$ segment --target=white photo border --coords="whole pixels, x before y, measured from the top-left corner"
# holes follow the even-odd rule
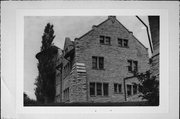
[[[18,66],[16,70],[17,70],[17,74],[22,74],[17,76],[17,110],[21,112],[27,113],[29,112],[38,113],[46,111],[49,113],[56,113],[54,112],[63,113],[81,113],[79,112],[88,113],[94,113],[94,109],[97,112],[102,113],[106,112],[117,113],[158,113],[167,112],[168,110],[168,77],[168,57],[169,53],[168,48],[168,20],[167,22],[168,17],[167,10],[156,9],[152,10],[144,9],[54,9],[40,9],[42,10],[36,9],[31,10],[25,9],[27,10],[18,10],[17,13],[17,45],[16,43],[17,49],[17,61],[16,59]],[[24,65],[23,61],[24,57],[23,55],[24,53],[24,44],[24,17],[27,16],[110,16],[108,15],[123,16],[136,16],[134,15],[142,16],[146,16],[153,15],[160,16],[160,70],[160,105],[158,106],[127,106],[129,107],[121,106],[117,107],[113,106],[100,107],[96,106],[87,107],[75,106],[71,107],[59,106],[53,107],[55,106],[48,106],[44,107],[44,106],[39,107],[35,106],[29,107],[23,106],[23,89],[24,83],[23,79]]]
[[[118,1],[74,1],[76,2],[70,1],[66,2],[62,1],[61,2],[55,1],[52,2],[48,1],[41,1],[37,2],[33,1],[17,1],[15,2],[1,2],[1,54],[2,58],[1,62],[1,92],[2,90],[1,97],[2,117],[16,118],[20,119],[29,118],[65,118],[69,117],[74,119],[77,118],[101,118],[99,117],[108,118],[120,117],[125,118],[138,118],[142,119],[147,118],[167,118],[165,119],[174,118],[178,119],[179,107],[179,32],[179,1],[168,1],[164,2],[158,1]],[[24,83],[23,79],[24,71],[23,72],[24,64],[24,56],[23,58],[24,50],[24,16],[59,16],[63,10],[66,11],[66,15],[76,16],[83,11],[90,14],[94,16],[102,15],[104,11],[104,16],[113,15],[129,16],[134,15],[142,16],[153,15],[160,15],[160,73],[160,106],[156,107],[143,107],[145,106],[137,107],[116,107],[109,106],[99,107],[88,106],[90,107],[71,106],[55,107],[45,106],[23,107],[23,89]],[[4,92],[8,90],[10,92]],[[83,113],[86,116],[82,116]],[[7,106],[8,102],[10,104]]]

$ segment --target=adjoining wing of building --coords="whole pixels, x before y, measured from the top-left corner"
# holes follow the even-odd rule
[[[139,96],[138,88],[139,88],[136,84],[140,83],[137,78],[130,78],[124,81],[125,78],[133,76],[133,72],[137,71],[141,73],[146,72],[149,68],[149,64],[148,49],[140,42],[134,37],[132,32],[127,29],[117,20],[115,16],[109,16],[106,20],[98,25],[97,26],[93,25],[91,30],[82,36],[71,41],[70,38],[66,38],[65,41],[64,48],[61,55],[59,56],[59,60],[57,64],[56,85],[56,93],[55,102],[66,102],[70,103],[75,102],[86,102],[90,103],[107,102],[140,101],[142,100]]]

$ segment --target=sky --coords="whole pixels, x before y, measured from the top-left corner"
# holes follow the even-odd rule
[[[55,37],[53,41],[54,45],[55,45],[63,50],[65,37],[69,37],[72,41],[73,40],[80,37],[86,33],[91,29],[93,25],[97,25],[106,20],[108,16],[25,16],[24,19],[24,92],[32,99],[36,99],[34,92],[35,87],[34,83],[37,76],[38,76],[38,72],[37,65],[38,61],[35,57],[35,56],[40,50],[43,32],[45,27],[47,23],[53,24],[54,26],[54,31]],[[149,43],[146,29],[144,25],[134,16],[116,16],[117,20],[118,20],[130,31],[132,31],[134,36],[144,45],[149,49],[149,56],[151,56]],[[145,23],[149,26],[148,20],[148,16],[139,16]]]

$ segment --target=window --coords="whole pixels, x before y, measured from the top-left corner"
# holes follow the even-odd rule
[[[95,83],[90,83],[90,96],[95,96]]]
[[[121,47],[128,47],[128,41],[129,40],[125,39],[118,38],[118,45]]]
[[[114,84],[114,92],[117,93],[117,84]]]
[[[122,40],[124,39],[119,39],[118,37],[118,45],[122,47],[123,45],[122,44]]]
[[[106,45],[110,45],[111,44],[110,40],[112,39],[108,36],[100,36],[100,44]]]
[[[131,90],[131,85],[127,85],[127,94],[128,96],[132,95]]]
[[[103,90],[104,96],[108,96],[108,89],[109,91],[108,87],[108,83],[103,83]]]
[[[91,82],[90,85],[90,96],[108,96],[109,92],[108,94],[109,88],[107,87],[109,87],[108,83],[99,83]]]
[[[133,94],[137,94],[137,85],[135,85],[137,84],[133,85]]]
[[[104,36],[100,36],[100,44],[105,44],[104,40]]]
[[[92,59],[92,67],[93,69],[97,69],[98,68],[97,65],[97,57],[93,56]]]
[[[132,71],[132,60],[128,60],[128,71]]]
[[[99,57],[99,69],[104,69],[104,58],[103,57]]]
[[[128,47],[128,40],[126,39],[124,39],[124,47]]]
[[[64,101],[69,101],[69,88],[66,88],[64,91]]]
[[[138,62],[137,61],[129,60],[128,61],[128,71],[133,72],[134,71],[135,72],[136,71],[137,73],[138,69]]]
[[[92,56],[92,68],[95,69],[104,69],[104,57],[100,57]]]
[[[108,45],[110,45],[110,37],[106,36],[108,37],[105,37],[106,41],[105,39],[106,42],[104,42]]]
[[[134,63],[134,71],[138,71],[138,62],[136,61],[132,62]]]
[[[97,87],[97,95],[102,95],[102,83],[96,83]]]
[[[122,92],[122,88],[121,84],[119,84],[115,83],[114,86],[114,93],[121,93]]]

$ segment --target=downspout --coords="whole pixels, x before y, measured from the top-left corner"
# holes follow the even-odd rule
[[[152,44],[149,33],[149,29],[147,25],[137,16],[135,16],[139,19],[137,20],[141,20],[140,21],[146,28],[147,33],[150,46],[152,55],[153,53],[153,49]]]

